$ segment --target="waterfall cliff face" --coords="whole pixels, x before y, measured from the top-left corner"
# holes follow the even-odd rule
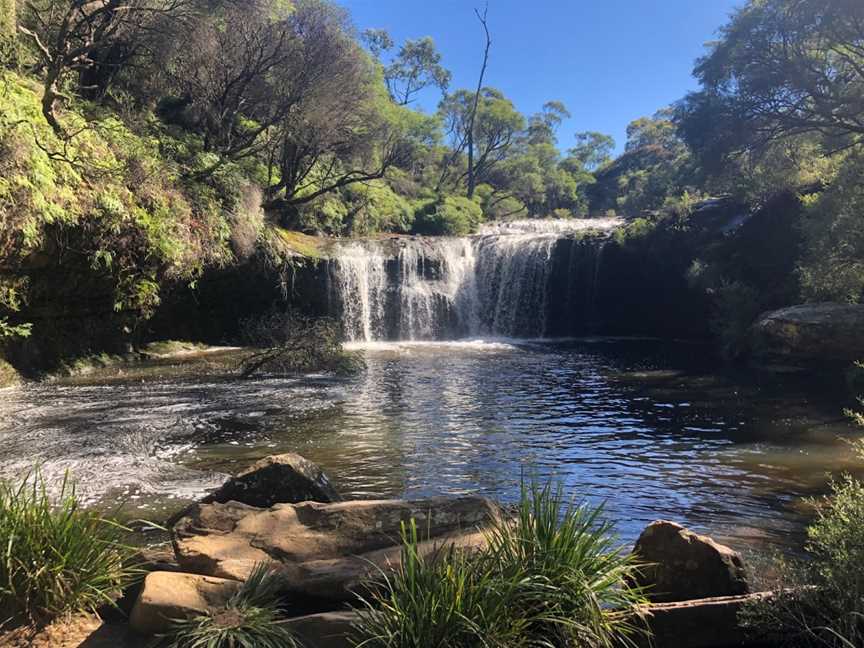
[[[596,272],[602,244],[601,232],[607,232],[620,224],[614,218],[559,221],[518,221],[485,226],[478,235],[459,238],[404,237],[347,242],[338,246],[328,267],[328,294],[331,313],[341,319],[347,338],[351,341],[412,340],[439,340],[481,337],[542,337],[550,334],[549,314],[560,310],[563,299],[571,310],[573,297],[569,289],[559,294],[551,295],[550,282],[561,263],[556,263],[556,249],[563,245],[570,245],[569,259],[563,266],[564,273],[587,275],[593,267],[595,276],[586,278],[588,284],[596,284]],[[597,233],[584,248],[592,258],[574,254],[572,248],[580,243],[573,235],[591,231]],[[581,299],[583,311],[590,298]],[[586,289],[589,293],[597,288],[590,285]]]

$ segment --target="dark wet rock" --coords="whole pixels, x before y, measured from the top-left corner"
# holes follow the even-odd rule
[[[358,620],[358,612],[349,610],[329,612],[307,615],[290,619],[287,624],[304,645],[316,648],[353,648],[355,644],[352,639],[354,625]]]
[[[864,305],[831,303],[817,303],[789,307],[763,314],[751,328],[750,345],[753,355],[758,361],[779,362],[783,364],[849,364],[864,357]]]
[[[739,624],[739,612],[750,602],[770,596],[770,593],[763,592],[747,595],[709,598],[669,603],[660,603],[643,606],[640,610],[652,635],[651,641],[644,641],[645,647],[660,648],[725,648],[748,645],[748,636],[745,629]]]
[[[279,504],[265,510],[234,502],[195,505],[174,527],[174,544],[178,562],[185,571],[243,581],[258,563],[268,561],[277,563],[285,575],[289,593],[318,600],[331,602],[351,600],[357,585],[371,575],[400,564],[400,525],[414,519],[423,537],[429,538],[419,546],[422,554],[433,555],[445,547],[473,550],[483,545],[486,536],[478,530],[501,514],[496,504],[480,496],[451,499],[354,501],[327,504],[313,502]]]
[[[283,503],[295,503],[310,501],[327,503],[339,501],[341,498],[327,476],[318,465],[297,454],[289,453],[266,457],[230,479],[218,489],[202,499],[202,503],[222,503],[234,501],[257,507],[264,508]]]
[[[747,594],[749,590],[745,569],[741,555],[730,548],[716,542],[707,536],[699,535],[674,522],[660,520],[652,523],[644,530],[637,541],[633,551],[645,565],[640,571],[636,584],[648,588],[647,596],[654,602],[669,602],[723,596],[733,596]]]

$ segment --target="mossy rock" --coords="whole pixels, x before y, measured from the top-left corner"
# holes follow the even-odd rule
[[[22,380],[20,375],[15,368],[1,357],[0,358],[0,388],[8,387],[20,384]]]
[[[150,342],[140,349],[141,355],[145,357],[168,357],[200,352],[208,349],[207,345],[201,343],[175,340],[164,340],[162,341]]]

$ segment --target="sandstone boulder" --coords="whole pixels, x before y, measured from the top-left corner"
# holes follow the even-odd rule
[[[423,538],[428,538],[419,549],[428,556],[449,546],[471,550],[484,544],[484,535],[479,529],[501,514],[496,504],[480,496],[406,501],[401,500],[355,501],[326,504],[313,502],[276,505],[265,510],[234,502],[195,505],[174,527],[174,545],[179,564],[186,571],[235,580],[244,580],[257,563],[267,561],[279,564],[287,579],[288,591],[300,597],[331,601],[350,600],[358,583],[379,570],[398,565],[400,558],[400,533],[402,523],[414,519]]]
[[[307,501],[326,502],[335,502],[341,499],[329,479],[318,465],[297,454],[287,453],[264,458],[230,479],[218,489],[205,497],[202,502],[206,503],[235,501],[254,506],[264,508],[280,503],[294,503]]]
[[[172,619],[188,618],[225,604],[241,585],[239,581],[186,573],[156,571],[147,575],[141,592],[132,610],[130,617],[130,625],[135,631],[145,635],[159,634],[168,630]]]
[[[717,543],[709,537],[695,534],[677,523],[659,520],[649,525],[639,537],[633,551],[645,565],[637,578],[637,584],[648,588],[648,596],[652,601],[665,602],[748,594],[749,590],[745,569],[740,554],[728,547]]]
[[[818,303],[793,306],[763,314],[752,327],[750,335],[750,346],[756,358],[763,361],[787,363],[800,365],[833,363],[838,364],[850,364],[864,356],[864,305],[829,303]]]

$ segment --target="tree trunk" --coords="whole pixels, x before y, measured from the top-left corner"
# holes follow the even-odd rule
[[[488,3],[482,15],[475,8],[475,14],[483,27],[486,41],[484,52],[483,60],[468,125],[467,134],[468,161],[467,184],[467,196],[469,199],[473,197],[476,186],[476,170],[474,166],[474,126],[487,65],[491,43],[491,39],[487,23]]]

